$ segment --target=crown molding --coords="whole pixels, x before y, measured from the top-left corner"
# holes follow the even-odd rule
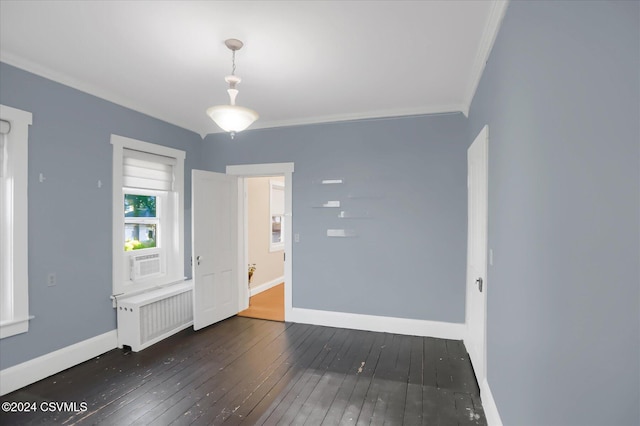
[[[51,69],[7,51],[1,51],[0,56],[0,61],[47,79],[83,92],[162,121],[199,134],[203,139],[209,134],[226,133],[221,129],[211,130],[210,125],[205,129],[192,127],[186,124],[177,122],[155,111],[151,111],[127,98],[122,97],[100,87],[81,81],[66,74]],[[299,118],[287,120],[259,120],[246,130],[252,130],[309,125],[351,121],[370,120],[461,112],[467,116],[470,103],[393,109],[331,115]]]
[[[54,70],[24,58],[11,52],[4,50],[0,52],[0,61],[15,67],[55,82],[72,88],[126,108],[184,129],[199,133],[201,129],[194,129],[187,125],[175,121],[155,111],[151,111],[127,98],[122,97],[102,88],[82,81],[63,73]]]
[[[457,113],[464,113],[465,109],[469,109],[465,105],[455,104],[438,106],[387,110],[373,111],[360,113],[329,115],[325,116],[309,117],[287,120],[261,121],[257,121],[249,128],[244,131],[274,128],[333,123],[352,121],[378,120],[426,115]],[[223,130],[220,129],[207,133],[210,134],[226,133]]]
[[[472,67],[471,77],[466,91],[464,107],[462,111],[468,117],[470,107],[492,49],[508,6],[510,0],[496,0],[492,2],[491,9],[489,13],[489,17],[485,26],[478,51]]]

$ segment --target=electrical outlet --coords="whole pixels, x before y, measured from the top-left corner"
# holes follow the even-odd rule
[[[49,273],[47,276],[47,286],[55,286],[56,284],[56,274],[54,273]]]
[[[299,241],[300,243],[300,235],[299,233],[295,233],[294,236],[294,242],[298,243]]]

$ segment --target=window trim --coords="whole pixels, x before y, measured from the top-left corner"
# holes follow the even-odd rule
[[[149,289],[164,286],[184,280],[184,168],[185,152],[177,149],[112,134],[111,141],[113,148],[112,173],[112,274],[113,298],[126,295],[133,295]],[[168,226],[172,227],[178,235],[173,235],[162,250],[165,254],[162,268],[165,273],[135,282],[123,280],[127,266],[125,260],[132,253],[136,255],[136,251],[127,252],[123,251],[124,220],[123,211],[123,194],[128,191],[123,187],[123,161],[124,149],[129,149],[177,159],[174,168],[174,182],[173,189],[170,193],[176,193],[175,197],[167,197],[167,208],[171,210]],[[175,199],[173,203],[169,198]]]
[[[29,320],[34,317],[29,315],[28,284],[28,137],[29,127],[32,123],[32,113],[0,104],[0,119],[7,121],[11,124],[10,133],[1,137],[5,138],[7,157],[12,160],[6,163],[6,175],[13,183],[9,189],[7,182],[7,199],[10,199],[10,206],[4,206],[11,211],[9,215],[0,214],[0,224],[3,228],[3,239],[0,243],[9,253],[3,256],[2,272],[13,277],[3,277],[0,291],[9,299],[6,306],[2,306],[3,311],[9,310],[8,318],[0,321],[0,339],[27,332],[29,328]]]

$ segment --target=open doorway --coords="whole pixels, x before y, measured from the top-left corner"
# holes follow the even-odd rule
[[[284,256],[285,228],[285,190],[284,175],[279,176],[253,177],[246,178],[246,215],[248,264],[247,262],[249,297],[249,307],[237,314],[241,316],[278,321],[284,321],[284,279],[285,261]]]
[[[248,179],[256,177],[265,177],[284,176],[284,212],[282,216],[281,230],[284,242],[283,256],[284,260],[284,284],[282,289],[284,293],[284,322],[292,317],[292,296],[293,290],[292,267],[293,253],[292,248],[293,230],[292,204],[293,206],[292,181],[294,169],[294,163],[267,163],[259,164],[227,165],[225,174],[237,176],[238,180],[238,269],[246,271],[249,265],[248,220],[248,211],[245,207],[247,203],[247,191]],[[248,277],[248,273],[241,273],[238,281],[239,307],[238,311],[242,311],[248,308],[250,295]],[[270,221],[269,216],[266,221]]]

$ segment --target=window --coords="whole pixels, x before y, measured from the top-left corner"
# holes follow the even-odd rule
[[[147,195],[128,193],[125,189],[124,198],[124,251],[131,251],[157,247],[157,234],[159,226],[159,216],[156,208],[159,195]]]
[[[28,131],[32,121],[31,113],[2,105],[0,105],[0,289],[0,339],[28,331],[30,317],[28,311],[28,229],[27,225]]]
[[[169,284],[184,280],[184,187],[183,180],[185,155],[183,151],[113,135],[111,139],[114,148],[113,165],[113,206],[114,210],[113,233],[113,295],[131,294],[150,288]]]
[[[270,183],[270,230],[271,228],[269,246],[271,252],[275,251],[284,250],[284,212],[285,208],[284,197],[284,185],[281,181],[271,180]]]

